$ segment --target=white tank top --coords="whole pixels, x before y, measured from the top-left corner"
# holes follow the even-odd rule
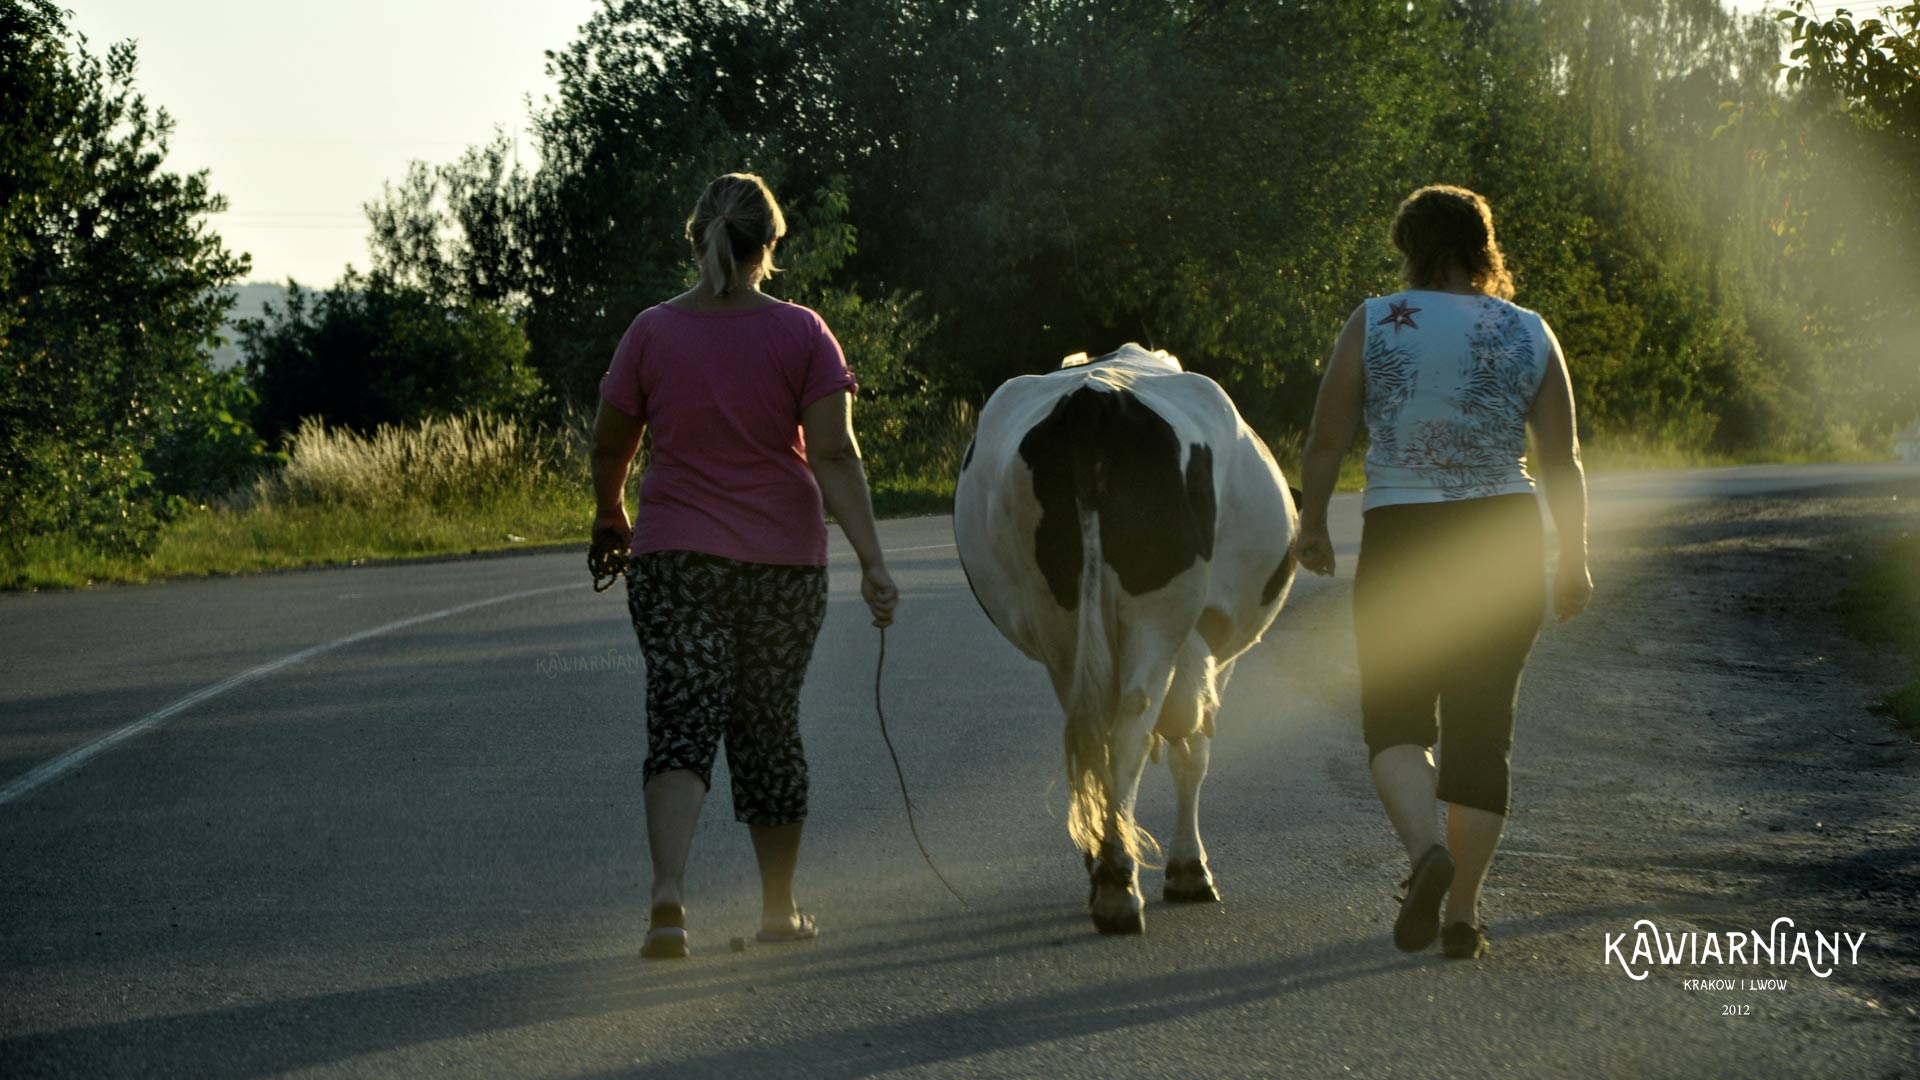
[[[1362,510],[1389,505],[1460,500],[1533,491],[1534,485],[1525,464],[1525,422],[1541,384],[1551,352],[1544,322],[1538,314],[1496,297],[1417,290],[1366,300],[1364,415],[1372,443],[1365,459],[1366,486]]]

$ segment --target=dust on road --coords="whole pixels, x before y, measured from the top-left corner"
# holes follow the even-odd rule
[[[1911,676],[1894,658],[1845,637],[1836,607],[1855,566],[1892,537],[1920,526],[1920,484],[1908,481],[1818,493],[1703,500],[1652,519],[1596,532],[1593,538],[1599,594],[1589,616],[1541,639],[1516,738],[1515,815],[1505,854],[1491,876],[1509,913],[1540,916],[1519,963],[1592,969],[1602,929],[1623,933],[1639,918],[1654,919],[1663,932],[1761,930],[1785,915],[1800,929],[1865,931],[1868,941],[1841,980],[1920,1028],[1920,754],[1911,740],[1869,709],[1878,697]],[[1732,977],[1783,971],[1725,968]],[[1787,977],[1811,980],[1804,966]]]

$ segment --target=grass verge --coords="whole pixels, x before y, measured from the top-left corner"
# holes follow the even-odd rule
[[[584,478],[582,436],[524,428],[502,419],[476,415],[431,421],[411,429],[384,428],[366,437],[309,423],[289,443],[289,465],[220,503],[188,511],[169,524],[150,553],[102,552],[63,537],[33,537],[0,553],[0,589],[75,588],[99,582],[141,582],[160,578],[242,573],[301,566],[352,564],[369,560],[478,553],[555,543],[585,544],[593,509]],[[944,469],[876,480],[873,491],[875,510],[882,518],[951,512],[955,477]],[[1712,459],[1656,447],[1614,445],[1592,448],[1586,458],[1593,471],[1758,463],[1750,460]],[[1357,492],[1365,485],[1360,447],[1345,459],[1336,489]],[[1274,451],[1296,485],[1300,435],[1274,441]],[[1920,685],[1913,685],[1888,700],[1899,716],[1920,717]],[[1873,456],[1841,454],[1816,460],[1870,460]]]
[[[1617,472],[1758,465],[1800,465],[1880,462],[1890,460],[1886,450],[1850,442],[1838,444],[1817,452],[1769,450],[1765,452],[1727,453],[1685,449],[1680,447],[1628,439],[1604,439],[1583,444],[1582,450],[1583,464],[1589,472]]]
[[[883,518],[944,514],[952,511],[956,478],[944,476],[922,476],[910,479],[882,480],[873,482],[871,495],[876,516]]]
[[[376,511],[350,506],[213,507],[191,510],[168,525],[151,553],[123,555],[100,552],[59,537],[39,537],[28,543],[17,563],[6,567],[0,586],[9,589],[76,588],[98,583],[138,583],[165,578],[234,574],[318,565],[350,565],[371,560],[477,553],[576,541],[584,548],[593,511],[591,500],[570,492],[568,498],[537,493],[525,497],[451,506],[401,504]]]
[[[1849,633],[1863,641],[1888,646],[1908,656],[1910,669],[1920,669],[1920,533],[1907,533],[1895,540],[1875,558],[1868,562],[1858,579],[1842,594],[1840,605]],[[1920,739],[1920,676],[1888,694],[1876,707],[1911,736]]]

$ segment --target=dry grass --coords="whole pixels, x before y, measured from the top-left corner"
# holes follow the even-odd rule
[[[218,502],[189,509],[169,524],[150,553],[99,552],[52,542],[30,546],[25,562],[11,575],[10,588],[71,587],[106,581],[125,582],[425,555],[470,553],[554,542],[584,542],[594,509],[587,477],[584,434],[578,425],[557,432],[478,413],[428,421],[411,428],[383,426],[367,436],[308,420],[288,441],[289,462]]]
[[[152,552],[99,552],[50,536],[29,541],[18,565],[7,567],[0,588],[71,587],[98,581],[130,581],[435,554],[456,554],[555,542],[584,543],[593,508],[586,470],[587,420],[582,417],[557,429],[525,425],[506,418],[476,412],[404,428],[385,426],[365,435],[309,421],[288,441],[289,462],[217,503],[190,510],[168,525]],[[910,423],[881,411],[862,434],[869,450],[876,510],[883,515],[949,512],[958,464],[974,426],[972,410],[957,405],[940,423]],[[1596,470],[1732,464],[1662,448],[1614,445],[1589,450],[1588,461]],[[1301,436],[1295,432],[1270,440],[1276,456],[1296,485]],[[1353,492],[1363,487],[1360,446],[1344,461],[1338,489]]]
[[[1819,451],[1780,449],[1728,453],[1685,448],[1670,444],[1617,436],[1592,439],[1583,444],[1581,457],[1590,472],[1654,471],[1664,469],[1776,464],[1862,463],[1888,460],[1889,451],[1885,445],[1866,443],[1849,437],[1837,437],[1831,445]]]
[[[578,474],[584,453],[556,434],[483,413],[427,420],[409,429],[384,424],[367,436],[309,419],[288,440],[289,461],[284,468],[260,477],[238,502],[245,507],[354,507],[372,510],[419,503],[437,507],[519,498]]]

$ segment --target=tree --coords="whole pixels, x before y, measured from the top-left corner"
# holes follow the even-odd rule
[[[851,289],[834,285],[833,279],[858,251],[858,231],[846,221],[850,209],[844,177],[833,177],[790,217],[789,241],[783,244],[775,262],[785,268],[768,288],[815,308],[831,328],[859,382],[859,428],[864,460],[878,490],[919,487],[956,474],[971,430],[968,424],[956,423],[956,394],[941,374],[928,368],[926,343],[938,322],[921,314],[921,295],[894,291],[872,300]]]
[[[284,305],[270,305],[264,318],[241,323],[242,344],[249,383],[258,396],[253,423],[266,438],[278,440],[310,416],[365,433],[382,424],[409,425],[425,418],[473,411],[526,412],[540,398],[541,381],[526,364],[527,342],[516,321],[496,306],[479,302],[449,303],[417,286],[402,285],[380,274],[365,279],[350,270],[337,285],[317,294],[292,284]]]
[[[372,228],[373,275],[422,290],[447,302],[493,304],[517,315],[525,312],[537,270],[532,264],[534,228],[533,179],[515,162],[512,143],[502,135],[487,145],[470,148],[455,164],[435,167],[414,161],[399,189],[387,184],[382,198],[365,206]]]
[[[1199,0],[628,0],[603,6],[568,47],[548,57],[556,91],[532,118],[543,164],[531,177],[507,167],[498,143],[434,172],[422,168],[375,213],[384,267],[473,297],[492,287],[524,304],[531,363],[564,398],[586,399],[632,312],[685,286],[688,274],[680,224],[696,192],[715,173],[744,166],[765,174],[811,218],[832,184],[845,211],[833,226],[859,238],[810,289],[853,297],[918,296],[911,310],[939,317],[911,334],[917,392],[978,400],[1006,376],[1049,368],[1064,354],[1141,340],[1222,381],[1257,428],[1277,436],[1303,426],[1327,344],[1360,298],[1398,285],[1386,227],[1397,200],[1426,182],[1466,183],[1491,198],[1526,302],[1553,320],[1569,352],[1589,433],[1698,450],[1820,449],[1848,424],[1849,381],[1872,367],[1853,338],[1808,336],[1804,326],[1834,327],[1832,276],[1768,232],[1790,183],[1749,166],[1766,142],[1759,131],[1722,132],[1726,101],[1781,104],[1778,27],[1707,0],[1359,0],[1346,4],[1233,4]],[[1900,56],[1873,23],[1879,56]]]
[[[0,552],[10,564],[33,542],[64,535],[103,550],[137,551],[150,541],[168,510],[167,495],[190,490],[199,480],[183,455],[162,453],[186,433],[205,430],[232,398],[232,388],[213,377],[206,364],[229,297],[223,289],[246,271],[247,259],[229,253],[204,220],[225,207],[202,173],[182,176],[163,169],[172,122],[164,110],[152,111],[135,89],[136,53],[131,42],[111,46],[104,61],[70,38],[62,12],[44,0],[15,0],[0,6],[0,433]],[[159,471],[170,464],[187,469],[177,476]]]
[[[1883,435],[1920,418],[1920,253],[1920,41],[1920,2],[1879,9],[1879,17],[1858,18],[1845,8],[1822,20],[1807,0],[1796,0],[1779,17],[1789,25],[1793,44],[1786,79],[1799,92],[1786,111],[1772,165],[1787,177],[1794,197],[1780,205],[1777,225],[1817,286],[1810,303],[1817,313],[1820,345],[1841,359],[1850,374],[1852,413],[1865,429]]]
[[[929,329],[910,290],[878,284],[856,289],[850,280],[862,247],[848,221],[850,184],[832,166],[855,151],[839,118],[857,116],[862,140],[878,139],[876,109],[837,106],[822,97],[836,88],[817,66],[836,48],[871,38],[850,19],[855,7],[886,23],[898,19],[878,0],[803,9],[791,3],[760,5],[654,0],[601,9],[569,47],[548,57],[558,85],[552,104],[533,118],[543,165],[531,178],[511,165],[508,145],[497,141],[438,169],[417,164],[404,183],[370,206],[376,270],[453,302],[500,299],[523,315],[531,348],[529,362],[564,401],[589,404],[617,342],[636,312],[691,285],[693,270],[681,226],[699,192],[714,175],[744,166],[764,173],[786,200],[792,231],[776,258],[791,270],[771,280],[769,291],[819,308],[839,335],[862,382],[862,432],[870,456],[912,472],[942,453],[950,438],[908,449],[926,429],[922,410],[952,398],[920,347]]]

